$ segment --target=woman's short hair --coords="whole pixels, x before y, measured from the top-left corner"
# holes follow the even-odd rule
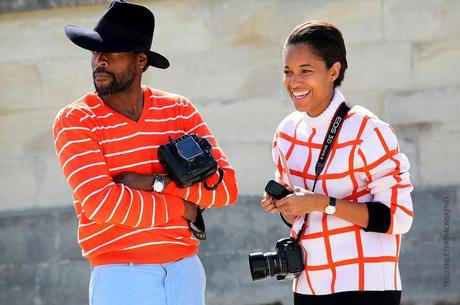
[[[299,44],[301,43],[306,44],[312,48],[312,51],[326,63],[327,68],[329,68],[336,62],[340,62],[341,66],[339,75],[334,82],[334,88],[340,86],[344,78],[345,72],[347,68],[346,51],[345,45],[341,31],[334,25],[325,21],[312,20],[301,24],[294,28],[287,40],[285,46]]]

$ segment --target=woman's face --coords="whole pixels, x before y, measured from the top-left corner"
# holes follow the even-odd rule
[[[284,50],[284,85],[289,95],[293,101],[297,111],[306,112],[312,117],[317,116],[323,112],[328,106],[333,97],[334,87],[334,80],[338,77],[340,70],[340,63],[336,62],[329,70],[325,62],[311,51],[311,46],[300,42],[299,44],[287,45]]]

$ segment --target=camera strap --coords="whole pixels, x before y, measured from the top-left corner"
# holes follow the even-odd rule
[[[315,178],[312,190],[314,192],[318,178],[322,172],[324,168],[332,147],[335,142],[336,136],[339,132],[343,122],[350,109],[345,102],[342,102],[335,113],[334,117],[329,126],[328,133],[325,137],[323,143],[322,148],[315,166]],[[294,243],[299,243],[300,240],[306,228],[308,214],[305,214],[304,221],[296,239]]]
[[[205,240],[207,239],[207,235],[205,231],[205,225],[204,220],[202,214],[204,210],[204,208],[197,208],[197,213],[196,218],[194,222],[189,221],[189,227],[192,233],[197,239],[201,240]]]
[[[208,186],[207,182],[205,180],[204,182],[204,186],[207,190],[212,191],[214,191],[219,186],[223,179],[224,175],[224,171],[220,166],[218,169],[219,174],[219,178],[217,182],[217,183],[212,186]]]

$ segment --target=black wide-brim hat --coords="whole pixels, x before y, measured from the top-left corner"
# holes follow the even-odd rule
[[[67,36],[72,42],[81,47],[90,51],[109,52],[145,52],[148,57],[148,64],[157,68],[166,69],[170,65],[168,59],[158,53],[151,51],[155,22],[154,15],[150,10],[143,6],[117,0],[112,2],[97,24],[94,30],[87,30],[71,25],[65,26],[65,32]]]

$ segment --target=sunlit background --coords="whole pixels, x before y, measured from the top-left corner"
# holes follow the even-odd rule
[[[308,19],[322,19],[332,22],[342,30],[346,42],[349,67],[341,89],[350,105],[363,105],[392,125],[397,133],[401,149],[411,160],[411,178],[416,189],[413,194],[415,218],[412,230],[403,237],[400,267],[403,286],[403,305],[460,304],[460,249],[459,245],[460,145],[460,0],[238,0],[230,1],[208,0],[137,1],[153,10],[157,19],[153,49],[170,58],[171,68],[165,71],[151,68],[144,74],[144,84],[186,96],[198,107],[238,174],[241,197],[236,207],[205,212],[209,239],[203,242],[200,255],[207,271],[207,301],[208,305],[247,304],[292,304],[289,282],[278,282],[274,279],[252,284],[246,255],[254,250],[271,251],[276,240],[289,233],[277,215],[266,215],[257,205],[265,184],[274,174],[269,146],[278,123],[293,109],[282,87],[282,45],[294,26]],[[57,110],[93,89],[88,52],[72,44],[63,33],[66,23],[92,29],[108,4],[102,0],[0,0],[0,304],[37,305],[59,304],[76,305],[86,304],[90,268],[82,258],[76,239],[76,218],[73,211],[71,193],[55,157],[51,129]]]

